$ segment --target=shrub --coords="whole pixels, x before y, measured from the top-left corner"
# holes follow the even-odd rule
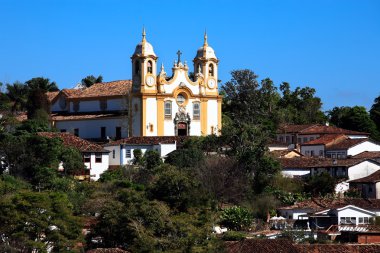
[[[222,212],[221,217],[221,224],[226,227],[232,230],[236,230],[236,231],[248,228],[252,223],[253,219],[252,215],[249,210],[243,207],[235,206],[233,207],[224,209]]]
[[[236,231],[228,231],[223,234],[222,240],[227,241],[240,241],[245,239],[246,237],[244,233]]]

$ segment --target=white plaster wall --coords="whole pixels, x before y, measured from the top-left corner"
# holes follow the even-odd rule
[[[297,144],[298,142],[298,138],[301,138],[301,143],[305,143],[304,140],[304,138],[308,138],[307,139],[306,143],[307,142],[311,141],[312,138],[314,140],[320,137],[320,135],[298,135],[297,138]]]
[[[311,151],[315,152],[314,153],[314,157],[319,157],[319,152],[321,151],[323,152],[322,156],[324,156],[324,145],[301,145],[301,153],[305,156],[308,150],[309,152],[308,156],[311,156]]]
[[[370,161],[363,161],[363,162],[348,168],[348,174],[349,180],[352,180],[362,178],[367,176],[375,172],[380,169],[380,166]]]
[[[313,211],[312,209],[299,209],[291,210],[285,209],[287,210],[279,210],[279,212],[280,216],[285,217],[283,218],[289,219],[290,216],[291,218],[292,219],[297,220],[298,218],[302,219],[302,218],[298,216],[305,215]]]
[[[166,84],[164,85],[164,89],[166,94],[170,94],[178,87],[181,82],[185,83],[186,87],[190,89],[194,95],[198,95],[199,93],[199,86],[197,85],[193,85],[188,82],[185,76],[186,74],[187,76],[187,72],[181,69],[175,71],[178,71],[178,75],[174,82],[170,84]]]
[[[153,148],[153,146],[151,145],[126,145],[124,146],[123,146],[121,154],[123,157],[123,163],[122,165],[132,164],[134,159],[133,151],[136,149],[141,149],[143,156],[147,150],[152,150]],[[131,150],[131,158],[127,158],[126,155],[126,150],[129,149]]]
[[[164,135],[167,136],[174,136],[175,134],[175,130],[174,123],[172,119],[165,119],[164,122]]]
[[[146,136],[157,136],[157,103],[156,98],[147,98],[146,101],[146,113],[147,111],[146,120],[146,124],[147,126],[143,126],[146,128]],[[153,124],[153,131],[150,131],[150,127],[146,127],[152,124]]]
[[[167,154],[171,153],[171,152],[176,150],[176,143],[171,143],[173,144],[160,144],[159,151],[160,149],[160,155],[161,157],[165,157]]]
[[[337,211],[338,221],[340,224],[340,218],[343,217],[356,217],[356,225],[357,225],[359,221],[359,217],[373,217],[375,216],[362,211],[350,207],[340,211]]]
[[[271,145],[273,146],[268,146],[268,148],[270,152],[278,150],[288,150],[288,147],[281,146],[277,146]]]
[[[368,136],[360,135],[346,135],[351,139],[355,139],[364,138],[368,138]]]
[[[102,173],[106,171],[108,169],[109,165],[109,154],[107,153],[102,153],[102,162],[100,163],[96,163],[95,160],[95,153],[92,153],[91,156],[91,169],[90,171],[91,179],[97,181]]]
[[[112,166],[119,165],[120,165],[120,153],[121,155],[120,149],[120,145],[117,145],[113,146],[106,146],[103,148],[110,151],[109,156],[109,165],[114,165]],[[113,151],[115,151],[115,157],[113,157]]]
[[[212,134],[211,129],[212,125],[214,128],[215,134],[218,134],[218,130],[220,126],[218,126],[218,106],[216,98],[215,100],[208,100],[207,105],[208,109],[207,107],[207,134]]]
[[[76,121],[72,120],[68,121],[56,121],[56,128],[60,130],[64,129],[68,132],[74,133],[74,129],[77,128],[79,129],[79,137],[86,139],[95,138],[101,138],[101,127],[106,127],[106,135],[113,139],[116,135],[116,127],[121,127],[122,139],[128,136],[128,117],[122,117],[120,118],[111,118],[99,120],[80,120]]]
[[[380,151],[380,145],[374,143],[369,141],[365,141],[365,142],[359,144],[353,147],[348,149],[347,151],[347,155],[351,155],[353,156],[365,151]]]
[[[132,106],[131,110],[132,118],[132,124],[131,122],[132,128],[132,136],[140,136],[142,135],[141,130],[141,123],[142,125],[141,116],[141,99],[133,96],[131,106]]]
[[[62,111],[66,111],[66,108],[64,109],[61,108],[60,103],[60,99],[64,99],[60,97],[54,102],[56,103],[51,104],[51,111],[56,112]],[[67,104],[66,107],[68,107]]]
[[[201,136],[201,121],[199,120],[195,120],[197,121],[191,121],[190,135],[193,136]]]
[[[310,170],[308,169],[292,169],[288,168],[290,169],[283,169],[281,173],[285,176],[288,177],[293,178],[295,176],[303,176],[308,175],[310,174]]]
[[[107,111],[123,110],[127,110],[129,106],[128,102],[128,98],[126,97],[122,98],[118,98],[110,99],[107,100]]]

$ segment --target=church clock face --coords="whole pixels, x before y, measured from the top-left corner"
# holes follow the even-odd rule
[[[146,84],[151,87],[152,86],[153,86],[155,80],[153,76],[150,75],[146,77]]]
[[[209,79],[207,84],[208,84],[209,89],[214,89],[216,87],[216,83],[215,79],[211,78],[212,79]]]

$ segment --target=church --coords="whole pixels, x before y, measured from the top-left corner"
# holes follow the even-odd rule
[[[222,96],[218,92],[218,60],[213,49],[208,44],[207,36],[205,32],[203,45],[197,51],[193,61],[194,71],[189,75],[189,67],[186,62],[181,60],[181,52],[177,51],[177,60],[173,63],[171,76],[167,74],[163,64],[157,70],[157,62],[158,58],[154,51],[153,47],[147,40],[144,28],[142,35],[142,41],[138,43],[132,56],[132,80],[124,80],[109,82],[97,83],[88,88],[72,89],[64,89],[58,92],[51,92],[47,94],[51,105],[51,117],[53,125],[62,132],[70,132],[82,138],[98,140],[107,139],[117,139],[136,136],[203,136],[213,134],[219,135],[222,126],[221,119]]]

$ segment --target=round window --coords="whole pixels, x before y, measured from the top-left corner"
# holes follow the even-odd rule
[[[184,104],[186,99],[184,95],[183,94],[179,94],[178,96],[177,94],[177,102],[179,105],[183,105]]]

